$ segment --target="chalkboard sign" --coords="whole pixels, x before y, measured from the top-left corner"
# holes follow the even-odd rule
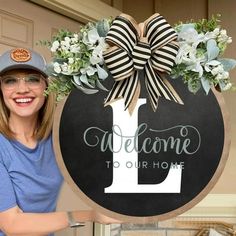
[[[78,90],[72,91],[67,100],[58,106],[54,126],[54,146],[59,165],[66,180],[75,192],[92,207],[109,216],[124,220],[139,222],[146,220],[162,220],[176,216],[191,208],[203,198],[212,188],[223,171],[228,156],[229,144],[227,118],[222,96],[217,92],[210,92],[207,97],[202,90],[195,95],[191,94],[181,80],[170,80],[183,101],[184,106],[160,97],[157,111],[153,113],[147,97],[146,91],[142,88],[141,95],[131,117],[124,109],[124,101],[121,99],[104,108],[104,99],[107,95],[104,91],[91,95],[87,95]]]

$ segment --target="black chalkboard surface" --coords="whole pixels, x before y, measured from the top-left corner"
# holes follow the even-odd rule
[[[170,81],[184,102],[184,106],[160,97],[157,112],[152,112],[143,83],[139,104],[136,112],[132,116],[137,115],[129,120],[128,115],[124,115],[122,100],[115,102],[121,107],[104,106],[104,99],[107,95],[104,91],[89,96],[77,90],[72,91],[65,103],[58,111],[54,128],[54,144],[59,164],[65,177],[76,192],[92,206],[97,208],[109,215],[137,219],[149,218],[166,219],[182,213],[193,206],[203,198],[215,184],[221,173],[225,164],[228,154],[229,143],[227,135],[228,130],[223,109],[220,95],[211,91],[207,97],[202,90],[195,95],[191,94],[181,80]]]

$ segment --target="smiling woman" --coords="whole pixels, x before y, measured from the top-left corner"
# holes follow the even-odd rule
[[[58,197],[63,179],[56,162],[52,144],[52,138],[51,133],[53,116],[55,105],[55,97],[52,92],[45,97],[44,92],[48,84],[48,78],[44,71],[45,67],[45,61],[42,56],[32,50],[26,49],[18,48],[7,52],[0,56],[0,80],[1,84],[0,95],[0,201],[0,236],[5,235],[50,235],[54,232],[69,227],[76,227],[83,226],[85,221],[112,222],[116,222],[111,219],[102,216],[92,211],[55,212],[57,197]]]

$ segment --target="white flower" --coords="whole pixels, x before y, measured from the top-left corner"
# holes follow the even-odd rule
[[[218,37],[218,41],[222,43],[228,43],[228,44],[232,42],[232,38],[227,35],[227,31],[223,29],[222,31],[221,29],[219,36]]]
[[[217,74],[218,75],[214,78],[219,81],[222,80],[227,79],[229,77],[229,73],[225,71],[222,72]]]
[[[223,36],[227,36],[227,31],[224,29],[223,28],[220,32],[221,35]]]
[[[78,40],[79,36],[77,33],[74,33],[73,36],[75,38]]]
[[[56,52],[60,45],[59,41],[55,41],[52,43],[51,52]]]
[[[222,64],[220,64],[211,70],[211,74],[214,75],[221,74],[225,72]]]
[[[220,33],[220,28],[216,27],[218,28],[213,29],[215,30],[213,31],[216,36]]]
[[[228,44],[232,43],[232,38],[230,37],[228,37],[227,42]]]
[[[73,64],[74,62],[74,58],[68,58],[68,62],[69,64]]]
[[[213,31],[209,32],[207,32],[204,36],[204,42],[208,41],[210,39],[216,39],[218,36],[220,32],[220,29],[219,28],[215,28]]]
[[[54,62],[56,63],[53,63],[54,71],[59,74],[61,72],[61,68],[59,63],[58,62]]]
[[[223,66],[220,61],[215,60],[211,60],[213,61],[208,62],[205,64],[205,68],[206,72],[211,72],[212,75],[216,77],[214,78],[219,81],[222,80],[227,79],[229,76],[229,72],[225,71]]]
[[[228,82],[230,83],[228,83],[222,88],[220,88],[224,91],[225,91],[231,88],[232,87],[232,83]]]

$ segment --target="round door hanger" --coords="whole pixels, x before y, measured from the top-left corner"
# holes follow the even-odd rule
[[[54,146],[59,166],[66,180],[72,188],[88,205],[106,215],[122,220],[141,222],[145,219],[160,220],[171,218],[181,214],[195,205],[206,196],[215,184],[222,172],[228,156],[229,144],[227,118],[222,96],[217,92],[210,92],[207,97],[202,90],[195,95],[191,94],[181,80],[172,80],[171,82],[183,101],[183,105],[160,98],[157,111],[153,112],[145,91],[141,90],[141,95],[131,116],[124,108],[124,99],[119,99],[104,108],[104,99],[107,95],[104,91],[91,95],[87,95],[78,90],[72,91],[66,101],[58,107],[54,125]]]

